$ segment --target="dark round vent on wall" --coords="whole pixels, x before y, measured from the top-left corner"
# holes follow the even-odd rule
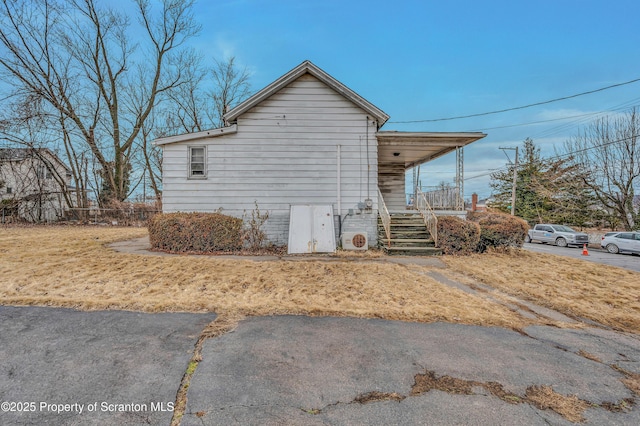
[[[353,236],[352,241],[353,246],[357,248],[361,248],[365,246],[366,242],[366,237],[361,234],[357,234]]]

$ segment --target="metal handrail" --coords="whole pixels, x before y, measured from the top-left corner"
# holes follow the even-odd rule
[[[433,210],[429,204],[426,198],[424,193],[418,188],[416,188],[417,192],[417,200],[416,205],[418,210],[422,216],[426,227],[433,239],[436,247],[438,246],[437,229],[437,218]]]
[[[381,219],[387,240],[388,247],[392,246],[391,245],[391,230],[390,226],[391,222],[391,217],[389,212],[384,201],[382,194],[378,187],[378,212],[381,218]]]

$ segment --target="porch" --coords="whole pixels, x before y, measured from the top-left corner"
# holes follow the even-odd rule
[[[413,213],[423,221],[427,233],[423,240],[430,240],[437,248],[437,235],[436,231],[437,215],[453,215],[464,216],[464,170],[463,147],[482,138],[487,134],[476,132],[454,133],[381,131],[376,134],[378,145],[378,185],[379,191],[378,210],[380,217],[380,226],[383,231],[382,241],[389,251],[393,247],[406,246],[408,238],[393,238],[392,222],[402,221],[403,214]],[[412,168],[418,168],[423,164],[455,151],[456,157],[456,172],[455,185],[436,188],[420,188],[416,178],[412,179],[412,188],[406,188],[406,172]],[[410,241],[416,248],[415,252],[422,252],[418,248],[432,243],[424,241]]]
[[[388,210],[392,212],[404,211],[415,207],[418,189],[424,193],[427,202],[434,211],[447,212],[464,211],[463,193],[464,171],[463,147],[482,138],[487,135],[479,132],[451,133],[447,132],[411,132],[381,131],[376,134],[378,145],[378,186]],[[414,177],[412,188],[405,188],[405,173],[412,168],[417,168],[424,164],[455,151],[456,155],[456,181],[454,187],[441,188],[418,188],[418,182]],[[406,194],[412,195],[414,202],[412,207]]]

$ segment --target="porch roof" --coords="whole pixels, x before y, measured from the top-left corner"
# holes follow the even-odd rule
[[[391,165],[402,164],[407,169],[435,159],[453,151],[458,147],[463,147],[486,136],[484,132],[411,132],[389,131],[378,131],[376,135],[378,142],[378,165]]]

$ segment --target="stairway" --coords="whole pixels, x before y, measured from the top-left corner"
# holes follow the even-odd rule
[[[386,251],[389,255],[403,255],[424,256],[439,255],[442,253],[441,249],[436,248],[433,240],[424,223],[422,216],[417,212],[409,212],[405,213],[391,213],[391,244],[389,245],[380,216],[378,219],[378,239],[380,247]]]

